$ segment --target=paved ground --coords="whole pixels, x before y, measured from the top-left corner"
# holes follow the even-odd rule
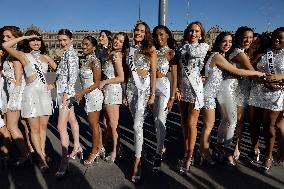
[[[57,112],[51,117],[48,127],[47,153],[52,157],[53,161],[50,165],[50,171],[43,175],[35,165],[31,165],[21,168],[12,167],[0,170],[0,189],[63,189],[76,189],[74,188],[90,189],[94,188],[103,189],[113,188],[118,189],[143,188],[179,189],[186,188],[239,188],[249,189],[276,188],[284,188],[284,167],[274,167],[271,173],[267,175],[262,174],[254,167],[247,166],[243,161],[246,154],[249,143],[249,135],[245,126],[242,149],[243,155],[236,168],[232,168],[219,164],[213,167],[201,166],[192,166],[192,171],[190,175],[186,176],[179,175],[176,171],[177,159],[182,157],[183,148],[181,130],[179,125],[180,119],[176,106],[174,112],[169,114],[167,122],[168,126],[166,142],[167,152],[165,160],[159,173],[152,173],[150,164],[145,162],[143,172],[143,183],[137,186],[133,185],[129,180],[134,155],[133,151],[133,132],[131,128],[132,122],[126,107],[121,107],[120,134],[123,147],[123,157],[114,164],[109,164],[101,160],[93,166],[88,168],[82,165],[78,159],[70,161],[69,174],[62,180],[56,180],[54,174],[57,169],[61,151],[60,146],[59,135],[56,128],[57,118]],[[80,125],[80,141],[84,148],[84,155],[87,156],[90,149],[91,134],[87,124],[85,112],[80,107],[76,107],[77,118]],[[145,144],[144,148],[147,154],[152,154],[156,144],[155,141],[155,131],[152,125],[152,119],[149,113],[144,126]],[[214,144],[216,140],[216,127],[212,134],[212,138],[211,142]],[[200,121],[199,130],[202,124]]]

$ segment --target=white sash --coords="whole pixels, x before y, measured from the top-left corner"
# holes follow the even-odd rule
[[[132,73],[132,74],[136,87],[141,90],[146,90],[148,87],[148,83],[146,82],[143,84],[141,83],[138,75],[136,71],[136,67],[134,63],[134,55],[135,49],[132,47],[130,47],[130,51],[128,57],[128,64]]]
[[[3,105],[2,100],[2,96],[4,81],[4,80],[0,75],[0,109],[3,113],[4,110],[2,109],[3,107],[2,108]],[[1,128],[1,123],[0,126]]]
[[[190,73],[190,71],[186,65],[187,63],[188,65],[188,60],[187,60],[183,58],[181,63],[184,69],[186,75],[194,91],[196,96],[194,109],[198,109],[197,110],[203,107],[204,105],[204,99],[203,88],[203,84],[201,79],[199,75],[198,74]]]
[[[270,48],[267,52],[267,57],[268,69],[269,73],[274,74],[275,74],[274,63],[273,53],[271,49]]]
[[[170,89],[170,84],[167,79],[167,82],[164,84],[160,84],[156,83],[156,88],[167,98],[165,99],[169,99],[170,97],[170,91],[169,93]],[[158,80],[159,79],[165,79],[163,78],[157,78],[157,82]]]

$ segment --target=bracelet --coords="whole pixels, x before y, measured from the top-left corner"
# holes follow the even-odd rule
[[[155,93],[152,93],[151,96],[155,96]]]
[[[169,98],[171,99],[175,99],[175,97],[173,96],[171,97]]]

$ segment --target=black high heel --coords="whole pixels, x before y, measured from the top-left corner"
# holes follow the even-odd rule
[[[154,172],[158,172],[161,168],[161,164],[163,159],[162,156],[163,155],[157,154],[156,153],[155,157],[152,171]]]
[[[69,170],[69,163],[67,158],[66,162],[61,161],[61,163],[59,169],[55,174],[55,176],[57,179],[61,179],[65,177],[67,174]]]

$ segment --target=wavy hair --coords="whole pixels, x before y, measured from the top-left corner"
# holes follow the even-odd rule
[[[147,23],[143,21],[139,21],[138,24],[137,22],[134,28],[134,32],[136,31],[138,26],[140,25],[144,25],[145,27],[145,34],[144,38],[141,43],[142,47],[141,46],[142,54],[146,54],[144,55],[149,56],[151,55],[150,49],[154,46],[154,44],[150,28]]]
[[[192,26],[194,25],[198,25],[200,27],[201,33],[201,39],[198,39],[199,44],[200,43],[204,43],[205,41],[205,35],[206,33],[202,23],[198,21],[194,21],[196,22],[192,22],[188,25],[184,31],[183,40],[185,41],[183,42],[188,41],[188,33],[189,33]]]

